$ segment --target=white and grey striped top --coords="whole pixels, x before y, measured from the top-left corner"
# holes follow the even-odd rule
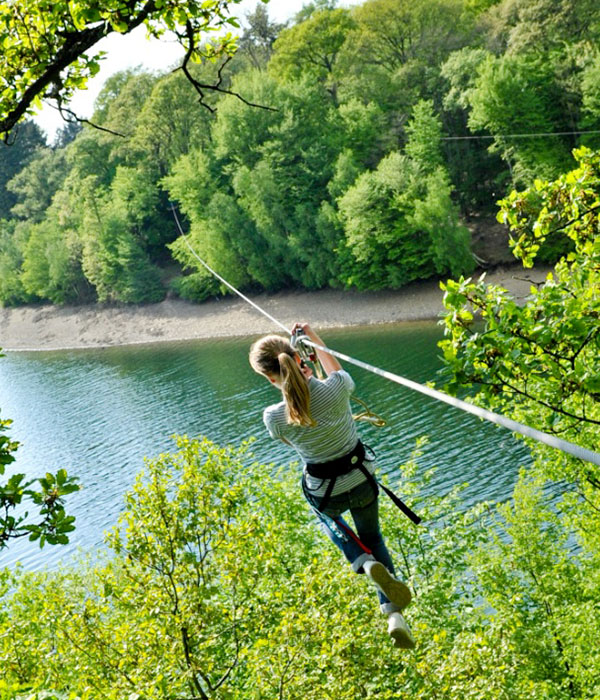
[[[265,408],[263,419],[272,438],[285,440],[294,447],[304,462],[317,463],[327,462],[349,453],[357,443],[358,437],[350,406],[349,398],[355,387],[354,381],[345,370],[332,372],[325,380],[319,380],[313,377],[309,378],[310,406],[311,414],[316,423],[315,427],[287,424],[284,401]],[[348,474],[338,477],[332,495],[346,492],[364,481],[366,477],[358,470],[354,470]],[[316,478],[306,474],[306,482],[310,491],[318,496],[324,495],[328,481]],[[373,470],[373,462],[364,460],[370,472]]]

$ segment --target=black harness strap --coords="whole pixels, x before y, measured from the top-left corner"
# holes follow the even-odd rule
[[[413,523],[417,524],[421,523],[421,518],[392,491],[376,479],[363,464],[365,456],[365,445],[359,440],[353,450],[342,457],[323,463],[306,463],[306,470],[311,476],[325,480],[329,480],[325,493],[316,507],[320,512],[324,511],[330,499],[337,477],[347,474],[355,469],[359,469],[373,488],[374,493],[377,494],[380,486],[392,501]],[[304,479],[303,480],[304,492],[310,502],[313,501]]]

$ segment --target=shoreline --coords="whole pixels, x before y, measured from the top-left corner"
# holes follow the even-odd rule
[[[245,301],[236,297],[227,297],[197,304],[177,299],[169,299],[150,305],[112,307],[96,305],[58,307],[50,305],[0,308],[0,348],[5,351],[36,351],[94,349],[117,346],[256,335],[282,331]],[[349,290],[289,291],[270,295],[262,293],[249,298],[289,329],[295,321],[308,321],[318,329],[413,321],[437,320],[444,309],[438,280],[425,280],[412,283],[398,290],[363,292]],[[486,274],[486,282],[503,286],[519,301],[529,296],[531,284],[543,281],[551,268],[535,268],[526,270],[519,264],[497,268]],[[479,270],[472,277],[479,277]]]

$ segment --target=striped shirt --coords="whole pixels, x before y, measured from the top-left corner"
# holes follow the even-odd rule
[[[333,371],[324,381],[312,377],[308,379],[310,398],[310,411],[316,426],[300,426],[286,423],[285,401],[270,406],[265,409],[263,419],[272,438],[285,440],[294,447],[304,462],[321,463],[335,459],[349,453],[355,446],[358,440],[358,436],[352,415],[349,400],[355,386],[354,382],[346,370]],[[337,478],[332,495],[336,495],[346,492],[364,481],[366,477],[357,469]],[[306,484],[309,490],[317,496],[323,496],[329,481],[311,476],[305,471]],[[366,460],[370,472],[372,463]]]

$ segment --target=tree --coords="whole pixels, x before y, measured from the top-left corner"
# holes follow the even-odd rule
[[[53,197],[62,184],[67,174],[67,165],[64,150],[44,148],[37,151],[36,155],[14,178],[7,183],[7,190],[15,196],[15,203],[11,210],[12,217],[32,223],[39,223],[50,205]]]
[[[213,130],[213,148],[193,153],[192,157],[182,159],[174,175],[165,179],[166,186],[180,203],[191,224],[191,237],[201,256],[223,275],[227,269],[235,280],[259,284],[266,289],[277,289],[294,284],[309,288],[321,287],[335,277],[335,251],[329,239],[323,240],[315,223],[322,201],[328,198],[327,184],[336,158],[345,138],[355,143],[365,135],[365,143],[354,144],[362,156],[371,151],[374,135],[364,117],[374,111],[355,105],[342,113],[334,110],[320,85],[281,85],[256,70],[236,77],[244,85],[247,94],[265,96],[271,104],[278,105],[278,111],[258,114],[230,96],[222,100]],[[185,246],[177,244],[177,255],[197,267]],[[362,117],[352,125],[352,115]],[[217,201],[225,213],[220,218]]]
[[[575,152],[578,168],[552,182],[536,181],[533,187],[523,192],[512,192],[502,203],[499,220],[511,226],[513,252],[527,267],[531,265],[547,239],[568,238],[573,250],[561,258],[542,286],[533,288],[525,303],[520,306],[503,288],[463,279],[445,284],[446,339],[443,343],[444,355],[451,377],[450,390],[473,385],[478,387],[477,400],[527,424],[592,449],[597,449],[600,433],[600,327],[598,221],[600,206],[600,154],[581,149]],[[600,492],[600,474],[598,468],[536,443],[534,449],[549,478],[573,480],[584,492],[590,487]],[[475,329],[472,324],[474,312],[481,316],[483,327]]]
[[[425,172],[431,172],[444,164],[441,149],[442,127],[440,118],[435,114],[433,102],[421,100],[414,107],[411,121],[407,124],[406,131],[408,139],[404,151],[407,156],[422,166]]]
[[[376,170],[361,174],[337,202],[344,230],[346,246],[351,257],[342,268],[346,283],[361,288],[397,288],[419,277],[428,277],[433,271],[427,243],[423,234],[417,234],[409,225],[406,216],[419,176],[417,167],[407,157],[397,153],[391,153],[380,162]]]
[[[64,509],[64,497],[80,489],[75,478],[68,476],[65,470],[61,469],[56,474],[48,473],[42,478],[27,480],[25,475],[21,473],[12,474],[5,483],[0,483],[0,551],[7,546],[10,540],[27,536],[32,541],[39,541],[40,547],[46,544],[64,544],[68,542],[68,533],[74,530],[74,517],[67,515]],[[9,438],[5,433],[13,422],[2,418],[0,422],[0,476],[4,476],[7,467],[15,461],[15,453],[19,446],[17,442]],[[35,506],[39,511],[37,518],[31,519],[28,512],[23,513],[21,507],[29,504]]]
[[[594,130],[598,130],[600,126],[600,53],[596,53],[593,58],[585,67],[581,75],[582,107],[582,126],[587,129]],[[597,134],[581,135],[581,142],[593,148],[600,148],[600,140]]]
[[[27,245],[24,246],[20,280],[26,293],[40,299],[48,300],[56,305],[79,301],[83,280],[78,240],[73,240],[72,232],[62,227],[53,210],[42,222],[29,226]]]
[[[87,279],[95,288],[99,301],[132,303],[155,302],[164,299],[164,291],[157,268],[150,262],[139,227],[140,220],[145,216],[144,202],[152,202],[158,194],[154,188],[136,188],[140,174],[125,168],[119,168],[110,189],[99,188],[91,176],[85,183],[85,201],[88,209],[83,215],[81,231],[82,245],[82,269]]]
[[[472,107],[468,123],[472,130],[483,129],[489,131],[494,138],[493,148],[501,153],[504,160],[510,165],[514,184],[530,184],[535,177],[555,177],[570,164],[569,152],[559,137],[548,137],[544,140],[535,137],[513,138],[513,134],[540,134],[564,131],[562,120],[566,117],[559,107],[561,98],[551,67],[530,57],[504,56],[499,58],[489,57],[480,64],[475,85],[468,98]]]
[[[336,9],[338,4],[338,0],[312,0],[308,2],[304,2],[301,9],[296,14],[293,19],[293,24],[299,24],[310,18],[312,14],[319,11]]]
[[[135,129],[127,146],[129,164],[138,163],[146,170],[155,172],[157,180],[166,175],[180,156],[195,148],[207,146],[210,140],[210,129],[214,119],[210,112],[199,104],[197,95],[189,89],[189,84],[181,73],[167,75],[158,80],[143,101],[135,120]],[[208,80],[208,74],[213,73],[202,66],[193,73],[199,79],[203,74]],[[211,104],[215,105],[215,100],[211,100]]]
[[[244,31],[240,39],[238,56],[245,53],[249,56],[254,68],[265,69],[273,52],[273,45],[285,25],[270,21],[267,7],[263,4],[257,2],[254,11],[246,13],[246,19]]]
[[[254,256],[257,244],[253,237],[255,230],[252,224],[241,210],[235,199],[215,185],[215,163],[208,155],[197,149],[178,159],[171,174],[161,182],[168,191],[170,199],[179,202],[180,208],[190,222],[190,230],[187,235],[192,246],[203,259],[236,287],[243,287],[253,279],[248,269],[248,260]],[[196,271],[176,282],[178,292],[181,296],[198,301],[215,294],[218,289],[218,283],[196,260],[185,241],[180,237],[170,246],[176,259],[185,267]]]
[[[598,694],[600,622],[595,612],[600,596],[598,521],[588,520],[586,530],[574,528],[570,517],[547,502],[540,479],[522,477],[512,500],[499,508],[484,503],[465,510],[459,487],[442,496],[432,486],[433,471],[419,468],[425,440],[392,477],[402,477],[402,490],[430,526],[413,527],[382,502],[382,525],[403,577],[416,593],[406,614],[417,637],[417,649],[402,655],[389,643],[373,592],[362,577],[356,577],[314,525],[298,489],[296,468],[258,465],[246,444],[237,449],[183,436],[177,439],[177,451],[147,460],[129,495],[118,526],[108,535],[111,557],[53,571],[0,573],[0,661],[9,692],[36,696],[69,694],[117,700],[135,694],[167,700],[211,698],[345,700],[408,697],[453,700],[539,699],[576,700]]]
[[[402,129],[415,103],[422,99],[431,99],[440,107],[445,86],[441,80],[439,66],[449,53],[468,42],[471,25],[463,15],[462,3],[455,0],[370,0],[353,8],[352,15],[355,25],[348,33],[340,53],[338,72],[340,76],[340,99],[344,101],[350,97],[363,101],[372,100],[387,114],[389,140],[388,151],[393,150],[406,139]]]
[[[27,121],[18,128],[10,144],[0,142],[0,218],[9,218],[11,210],[17,200],[15,194],[7,189],[7,185],[32,159],[38,150],[46,146],[46,140],[40,128],[32,121]]]
[[[312,13],[309,18],[300,23],[282,31],[274,45],[274,53],[269,64],[269,70],[272,75],[288,80],[297,80],[306,75],[311,81],[323,84],[331,96],[334,104],[337,104],[337,84],[336,65],[339,53],[349,31],[355,25],[348,10],[342,9],[324,9]]]
[[[352,16],[357,25],[348,35],[348,47],[361,64],[371,64],[379,66],[391,74],[414,59],[437,65],[452,51],[462,47],[469,30],[462,15],[462,3],[455,0],[418,0],[414,2],[407,0],[369,0],[355,7]]]
[[[447,165],[463,215],[468,218],[475,214],[491,212],[495,214],[498,192],[503,193],[504,182],[510,178],[510,172],[497,152],[491,152],[488,148],[489,143],[486,139],[470,138],[473,134],[469,127],[470,100],[469,96],[475,85],[479,67],[490,54],[483,49],[467,47],[450,54],[441,67],[441,75],[447,82],[442,104],[443,108],[442,117],[445,131],[453,137],[460,137],[447,140],[445,144],[445,156]]]
[[[218,158],[236,165],[253,166],[260,157],[260,149],[282,117],[281,110],[268,112],[248,109],[237,100],[226,98],[221,103],[212,134],[214,141],[214,155]],[[281,107],[283,91],[273,77],[253,69],[235,78],[244,88],[251,100]]]
[[[502,52],[515,53],[528,53],[532,52],[543,54],[562,49],[565,43],[576,41],[582,45],[596,45],[600,36],[600,11],[595,0],[504,0],[493,5],[482,18],[491,42]]]
[[[28,231],[26,225],[20,224],[13,221],[0,220],[0,306],[10,306],[31,301],[31,297],[24,290],[21,277],[21,267],[23,260],[23,254],[28,238]]]
[[[408,140],[404,154],[392,153],[382,159],[376,170],[361,174],[354,183],[337,201],[346,239],[346,246],[351,256],[344,265],[347,283],[367,288],[399,287],[413,280],[447,272],[454,274],[472,270],[473,266],[468,231],[458,222],[458,214],[450,196],[452,190],[447,172],[443,166],[440,148],[441,122],[434,112],[432,102],[421,102],[415,105],[412,121],[407,126]]]
[[[204,32],[238,26],[236,20],[228,16],[228,9],[241,0],[210,0],[200,3],[195,0],[156,2],[149,0],[123,4],[118,0],[111,0],[100,5],[94,0],[85,0],[75,6],[63,0],[49,4],[43,0],[16,0],[0,7],[0,24],[3,28],[0,61],[1,90],[0,95],[0,134],[8,134],[23,117],[39,107],[41,98],[53,100],[61,108],[67,105],[74,92],[85,87],[88,79],[98,72],[103,54],[93,50],[99,40],[115,31],[125,35],[143,24],[151,36],[160,37],[168,30],[174,33],[186,51],[185,68],[188,60],[199,61],[205,58],[213,59],[232,54],[236,41],[229,32],[220,34],[212,44],[200,46],[200,37]]]
[[[67,121],[63,126],[57,130],[54,141],[52,145],[53,149],[63,149],[73,141],[74,141],[82,129],[81,123],[74,121]]]
[[[119,72],[110,76],[97,98],[93,117],[94,123],[121,137],[131,137],[135,131],[136,125],[142,109],[149,97],[158,79],[156,75],[137,68]],[[123,138],[114,138],[112,133],[98,134],[113,144],[115,148],[125,147]]]
[[[279,266],[283,279],[306,288],[318,288],[324,286],[335,275],[335,251],[319,238],[315,229],[315,221],[322,201],[328,198],[327,186],[332,174],[332,166],[343,144],[341,115],[324,96],[322,87],[305,84],[286,90],[282,108],[283,118],[262,148],[262,157],[253,170],[236,174],[233,184],[242,206],[252,217],[268,248],[277,259],[270,262]],[[357,124],[357,132],[361,133],[361,127]]]

